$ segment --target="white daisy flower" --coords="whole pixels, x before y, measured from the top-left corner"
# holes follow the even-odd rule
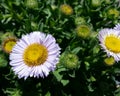
[[[100,42],[101,47],[102,47],[109,57],[111,56],[114,57],[115,61],[120,61],[120,34],[119,36],[120,32],[118,30],[112,29],[103,29],[99,32],[98,37],[98,38]]]
[[[30,76],[31,77],[35,77],[40,78],[38,77],[43,77],[43,78],[48,76],[49,72],[54,70],[56,67],[57,62],[58,64],[60,53],[60,48],[58,44],[56,42],[55,38],[53,36],[49,34],[47,35],[41,32],[37,31],[36,31],[29,34],[22,36],[22,37],[16,44],[13,48],[11,53],[10,54],[10,64],[12,67],[12,68],[16,75],[17,74],[19,78],[23,78],[26,79]]]
[[[115,25],[114,29],[117,30],[119,30],[120,32],[120,24],[116,24],[118,25]]]

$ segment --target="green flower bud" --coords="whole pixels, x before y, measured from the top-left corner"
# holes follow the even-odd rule
[[[79,17],[75,18],[75,23],[76,25],[85,24],[86,22],[84,18],[82,17]]]
[[[111,66],[115,63],[115,61],[113,57],[107,57],[109,58],[105,58],[104,61],[106,65]]]
[[[99,0],[91,0],[91,6],[93,7],[97,7],[101,6],[101,1]]]
[[[108,18],[113,19],[114,19],[118,18],[120,13],[119,12],[118,10],[114,8],[110,8],[109,10],[108,8],[107,14]]]
[[[110,4],[111,2],[111,0],[104,0],[105,4]]]
[[[91,30],[89,26],[85,25],[81,25],[77,26],[76,30],[78,37],[86,38],[90,36],[90,34]]]
[[[25,4],[26,6],[27,7],[32,9],[37,8],[38,8],[38,4],[37,0],[26,0]]]
[[[72,53],[63,53],[61,56],[60,63],[62,63],[66,68],[71,69],[76,69],[79,65],[79,63],[78,56]]]
[[[60,9],[63,14],[67,15],[71,15],[73,13],[73,9],[70,5],[64,4],[60,6]]]

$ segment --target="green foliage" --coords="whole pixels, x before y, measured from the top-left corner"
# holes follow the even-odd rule
[[[120,96],[120,86],[119,88],[120,80],[120,63],[118,62],[111,66],[106,66],[104,60],[107,56],[100,48],[97,36],[99,30],[106,27],[109,28],[113,27],[115,24],[120,23],[120,0],[0,0],[0,27],[1,25],[0,32],[0,86],[1,90],[0,91],[0,96]],[[3,52],[2,47],[2,43],[4,40],[4,38],[11,36],[11,34],[19,38],[23,35],[33,31],[39,31],[51,34],[55,37],[61,48],[61,54],[60,61],[57,65],[56,70],[50,73],[48,77],[44,78],[28,78],[27,80],[19,79],[13,72],[9,63],[9,55]],[[84,38],[77,36],[76,30],[77,26],[84,25],[89,25],[91,33]],[[68,4],[73,9],[73,13],[69,15],[66,15],[60,12],[60,6],[63,4]],[[65,64],[70,64],[66,66]]]

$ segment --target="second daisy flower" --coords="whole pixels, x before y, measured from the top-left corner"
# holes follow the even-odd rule
[[[114,57],[115,61],[120,61],[120,31],[115,29],[102,29],[99,33],[98,38],[100,42],[100,44],[109,57],[111,56]]]

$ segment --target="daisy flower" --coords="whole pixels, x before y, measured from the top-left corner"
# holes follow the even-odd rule
[[[51,35],[49,34],[47,35],[41,32],[37,31],[36,31],[29,34],[22,36],[22,37],[16,44],[13,48],[12,52],[10,54],[10,65],[11,65],[13,70],[18,76],[18,78],[22,78],[27,79],[29,77],[37,77],[37,78],[41,77],[43,78],[48,76],[49,72],[54,70],[56,67],[57,62],[58,64],[60,53],[60,48],[58,44],[56,42],[55,38]]]
[[[120,61],[120,34],[119,36],[120,32],[118,30],[112,29],[103,29],[99,32],[98,37],[98,38],[100,42],[100,44],[102,48],[107,54],[110,58],[110,56],[114,57],[115,61]]]

